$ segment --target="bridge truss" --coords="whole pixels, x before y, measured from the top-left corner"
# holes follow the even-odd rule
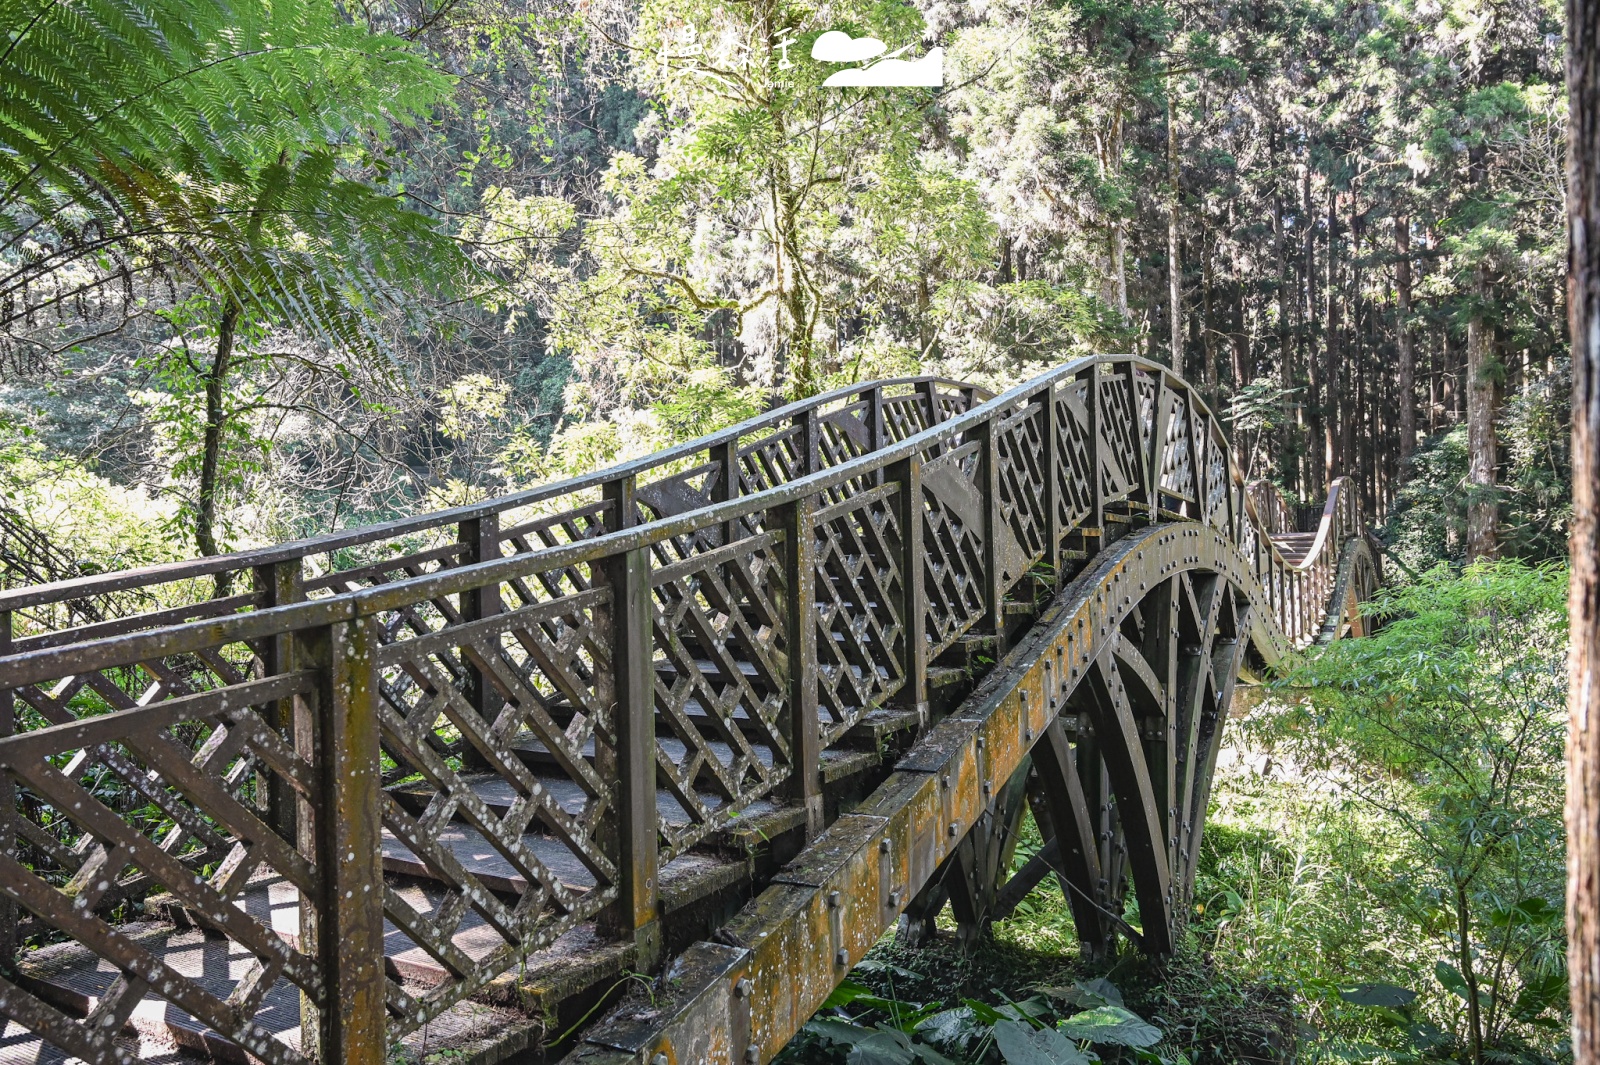
[[[208,1057],[272,1062],[417,1060],[444,1049],[486,1062],[530,1052],[578,1019],[594,1017],[562,1051],[594,1065],[769,1061],[885,930],[921,935],[944,905],[975,935],[1048,876],[1066,892],[1085,949],[1168,951],[1188,909],[1212,769],[1235,680],[1297,648],[1355,631],[1379,570],[1343,481],[1307,522],[1270,488],[1242,484],[1217,421],[1189,386],[1156,365],[1122,356],[1076,360],[998,396],[933,377],[874,382],[794,405],[646,459],[500,500],[250,552],[0,593],[0,1062]],[[1020,818],[1031,809],[1047,845],[1010,876]],[[663,973],[652,994],[606,1005],[640,973]],[[1123,916],[1131,885],[1142,927]]]

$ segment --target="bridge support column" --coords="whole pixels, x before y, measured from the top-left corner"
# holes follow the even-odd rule
[[[459,564],[465,566],[501,557],[499,538],[499,514],[491,513],[475,519],[463,520],[458,525],[458,541],[462,548]],[[464,656],[467,685],[466,700],[485,722],[493,723],[499,713],[503,700],[482,669],[468,656]],[[501,613],[502,604],[498,582],[460,592],[457,605],[463,621],[475,621]],[[463,744],[461,756],[465,765],[479,769],[488,769],[488,761],[471,743]]]
[[[894,499],[895,517],[900,533],[899,549],[895,561],[901,576],[902,599],[899,605],[903,645],[904,683],[894,697],[896,705],[918,713],[920,725],[926,725],[929,711],[927,680],[927,650],[924,588],[922,466],[920,455],[914,454],[889,467],[888,478],[900,487]]]
[[[262,608],[270,608],[302,601],[304,597],[302,559],[294,558],[254,568],[253,574],[256,590],[263,595]],[[278,773],[264,773],[257,776],[258,787],[265,787],[266,820],[283,839],[291,842],[296,839],[296,817],[297,799],[293,788]],[[262,639],[260,647],[264,676],[280,675],[295,670],[295,637],[290,633],[277,633]],[[288,742],[293,742],[294,718],[294,700],[289,697],[263,709],[262,718]]]
[[[785,730],[790,740],[792,765],[788,786],[790,800],[805,809],[808,839],[821,830],[823,823],[823,802],[820,777],[820,736],[818,716],[816,590],[815,532],[812,517],[816,501],[807,496],[778,507],[777,524],[784,536],[784,573],[787,668],[787,697],[784,704]]]
[[[1060,461],[1057,440],[1059,424],[1056,402],[1056,387],[1053,382],[1040,393],[1040,439],[1042,444],[1041,469],[1043,480],[1042,502],[1045,518],[1046,540],[1043,562],[1050,568],[1052,593],[1063,585],[1061,569],[1061,553],[1063,534],[1060,501]]]
[[[15,858],[17,844],[16,815],[16,784],[8,773],[0,773],[0,854]],[[13,970],[18,942],[17,936],[18,908],[9,898],[0,898],[0,973],[10,974]],[[0,737],[14,735],[16,727],[15,712],[16,698],[11,690],[0,688]],[[0,614],[0,657],[13,652],[13,612],[4,609]]]
[[[618,897],[601,916],[602,930],[615,937],[635,943],[634,967],[641,971],[652,971],[661,957],[662,937],[659,919],[659,872],[656,797],[653,619],[648,548],[642,548],[608,559],[603,577],[611,589],[609,637],[613,661],[615,749],[613,766],[597,766],[603,778],[616,781],[614,850],[618,879]],[[634,511],[632,478],[605,485],[605,497],[614,504],[611,528],[625,527]]]
[[[1000,509],[999,475],[1000,471],[998,444],[992,418],[975,428],[973,434],[979,445],[976,485],[982,509],[983,568],[981,590],[985,612],[974,629],[975,633],[995,636],[995,656],[997,660],[1005,651],[1005,584],[1001,578],[1002,558],[1001,543],[1003,518]]]
[[[301,905],[301,932],[313,944],[326,995],[319,1008],[303,1009],[303,1037],[320,1062],[344,1065],[383,1065],[386,1055],[386,1026],[381,817],[382,790],[377,702],[380,698],[377,656],[379,641],[374,622],[360,617],[310,632],[296,650],[318,673],[314,721],[297,721],[296,741],[300,754],[316,766],[321,802],[312,810],[307,803],[299,812],[300,844],[316,865],[322,890],[314,905]]]

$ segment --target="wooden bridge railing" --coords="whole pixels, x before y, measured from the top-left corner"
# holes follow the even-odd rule
[[[250,572],[254,590],[90,626],[22,635],[0,659],[0,889],[11,946],[70,937],[121,971],[85,1019],[61,1011],[21,976],[0,980],[0,1011],[87,1061],[115,1060],[114,1037],[143,995],[162,997],[264,1061],[381,1061],[384,1046],[485,987],[580,921],[636,944],[641,967],[657,956],[660,884],[689,849],[731,819],[781,803],[821,828],[820,779],[841,738],[871,714],[927,715],[927,665],[966,633],[1002,634],[1011,603],[1032,603],[1068,578],[1117,524],[1198,521],[1221,532],[1253,563],[1264,600],[1257,639],[1302,646],[1317,636],[1334,585],[1336,548],[1358,528],[1349,493],[1335,483],[1320,525],[1303,550],[1285,554],[1270,537],[1277,524],[1233,472],[1221,428],[1187,384],[1141,359],[1106,357],[1074,361],[997,397],[930,379],[862,386],[604,474],[482,505],[242,555],[0,594],[0,611],[34,611],[105,591]],[[250,955],[249,973],[225,996],[149,953],[128,920],[179,909]],[[452,541],[339,571],[308,573],[305,559],[455,525]],[[298,1048],[274,1036],[256,1013],[279,980],[304,993],[304,1037]],[[425,906],[384,881],[384,848],[401,848],[444,886]],[[385,937],[397,934],[441,965],[447,977],[421,989],[384,964]],[[508,870],[497,880],[466,869],[456,855],[463,821]],[[266,878],[289,892],[291,915],[252,908]],[[538,503],[560,511],[501,529],[500,516]],[[477,928],[470,951],[458,940],[468,916]]]

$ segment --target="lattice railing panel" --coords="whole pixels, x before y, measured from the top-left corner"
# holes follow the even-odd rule
[[[1190,504],[1196,500],[1196,475],[1191,433],[1189,402],[1187,394],[1177,390],[1163,388],[1161,397],[1163,436],[1159,450],[1158,487],[1162,493]]]
[[[803,458],[800,441],[801,433],[799,427],[792,425],[782,430],[771,433],[752,445],[741,449],[740,460],[745,494],[752,494],[787,483],[795,478],[802,471]]]
[[[998,420],[994,432],[998,465],[999,515],[1002,525],[1011,535],[1004,541],[1008,549],[998,558],[1001,586],[1009,587],[1021,579],[1031,565],[1047,555],[1051,533],[1050,515],[1046,512],[1046,478],[1045,457],[1050,443],[1043,439],[1041,418],[1042,404],[1049,401],[1048,397],[1025,405]]]
[[[1134,398],[1131,394],[1129,380],[1124,374],[1103,374],[1099,380],[1101,446],[1097,447],[1104,500],[1108,502],[1124,499],[1140,485],[1142,467],[1140,445],[1142,435],[1136,419]]]
[[[883,397],[883,415],[886,434],[891,442],[899,442],[928,428],[927,410],[922,396],[916,393],[904,395]]]
[[[1213,419],[1207,422],[1205,435],[1201,438],[1205,441],[1205,474],[1206,492],[1203,510],[1207,523],[1217,527],[1224,527],[1228,521],[1227,506],[1231,482],[1229,463],[1227,452],[1213,431],[1214,423]]]
[[[1092,517],[1093,511],[1096,452],[1090,445],[1089,391],[1092,383],[1083,379],[1066,382],[1055,394],[1057,434],[1054,443],[1057,457],[1059,522],[1063,529],[1072,529]]]
[[[112,1041],[153,1011],[176,1011],[267,1062],[303,1062],[295,1047],[279,1038],[285,1019],[264,1020],[269,994],[283,982],[322,1002],[322,975],[289,929],[277,927],[263,884],[280,883],[315,898],[318,871],[274,825],[268,797],[275,791],[298,799],[312,817],[319,797],[314,768],[261,715],[261,708],[310,695],[313,677],[301,672],[183,693],[170,677],[138,705],[106,685],[87,684],[117,708],[101,713],[88,713],[82,702],[33,706],[60,726],[0,739],[0,764],[16,800],[5,825],[18,839],[14,852],[0,855],[0,894],[25,916],[12,931],[40,943],[67,938],[99,959],[98,986],[86,1017],[75,1016],[32,992],[68,944],[48,946],[17,961],[22,983],[0,982],[0,1010],[87,1061],[111,1061],[127,1054]],[[164,912],[181,909],[205,929],[215,963],[200,972],[150,941],[149,925],[136,920],[146,900]],[[220,658],[228,647],[202,648]]]
[[[863,713],[882,703],[906,682],[905,611],[906,589],[899,562],[902,534],[896,512],[897,485],[876,488],[817,513],[815,550],[818,702],[823,715],[823,746],[831,744],[857,723]]]
[[[983,510],[986,503],[975,481],[979,465],[979,444],[975,442],[959,446],[925,466],[922,479],[925,503],[923,536],[925,619],[930,658],[943,651],[983,616],[987,608],[984,591],[985,557]]]
[[[438,962],[450,975],[426,990],[391,987],[402,1033],[424,1023],[600,909],[616,895],[617,869],[602,844],[612,793],[600,767],[614,764],[609,616],[610,589],[599,586],[392,645],[382,650],[378,715],[389,787],[382,806],[386,857],[425,871],[437,887],[424,901],[387,887],[384,914],[410,944]],[[479,853],[475,864],[463,859],[464,839]]]
[[[792,748],[780,725],[787,673],[782,550],[777,535],[768,531],[656,569],[652,574],[655,706],[657,717],[656,763],[659,777],[678,809],[660,812],[663,861],[687,848],[788,777]]]

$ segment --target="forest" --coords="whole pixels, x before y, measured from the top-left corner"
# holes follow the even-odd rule
[[[1313,508],[1344,475],[1381,548],[1385,586],[1369,608],[1377,633],[1292,657],[1233,702],[1182,945],[1169,962],[1080,954],[1067,898],[1049,877],[976,943],[944,915],[929,945],[881,942],[780,1056],[793,1065],[1286,1061],[1574,1062],[1568,991],[1563,757],[1568,705],[1568,542],[1573,515],[1573,354],[1568,339],[1567,12],[1553,0],[900,0],[0,0],[0,588],[12,589],[275,544],[492,498],[646,455],[795,401],[872,380],[930,373],[1002,391],[1077,356],[1124,352],[1165,365],[1194,384],[1226,432],[1238,470]],[[837,87],[810,50],[830,30],[943,61],[940,87]],[[1030,814],[1013,860],[1019,868],[1046,843]]]

